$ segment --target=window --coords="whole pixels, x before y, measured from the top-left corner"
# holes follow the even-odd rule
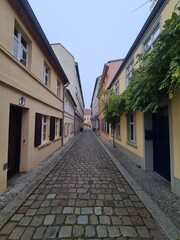
[[[119,81],[117,80],[114,85],[114,92],[118,94],[119,92]]]
[[[56,138],[59,137],[59,130],[58,132],[59,128],[59,119],[57,117],[55,120],[55,136]]]
[[[28,44],[26,40],[20,31],[15,27],[14,30],[14,36],[13,49],[13,53],[14,57],[18,60],[25,66],[27,66],[28,58]]]
[[[120,120],[119,118],[116,122],[115,126],[116,138],[120,138]]]
[[[48,138],[47,133],[48,133],[47,129],[48,131],[48,117],[46,116],[42,116],[42,128],[41,135],[42,133],[41,138],[41,143],[46,142],[47,142]]]
[[[128,116],[127,119],[127,124],[128,130],[127,128],[128,136],[128,141],[131,142],[135,143],[136,141],[136,123],[135,114],[132,114]]]
[[[44,64],[44,68],[43,79],[44,84],[47,86],[49,85],[49,69],[46,64]]]
[[[146,51],[150,51],[153,47],[154,44],[158,37],[160,33],[160,25],[158,24],[153,31],[144,44],[144,48]]]
[[[35,118],[35,133],[34,146],[37,147],[42,144],[48,141],[49,140],[48,137],[49,137],[48,135],[49,121],[49,117],[41,114],[40,113],[36,113]]]
[[[134,65],[133,61],[131,61],[131,62],[126,69],[126,86],[128,86],[130,79],[130,77],[132,77]]]
[[[56,94],[59,98],[60,96],[60,82],[61,81],[57,80],[56,90]]]

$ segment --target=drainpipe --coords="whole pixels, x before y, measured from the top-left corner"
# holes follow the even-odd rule
[[[62,122],[62,147],[64,144],[64,116],[65,102],[65,92],[67,87],[70,83],[69,82],[67,83],[63,86],[63,107]]]

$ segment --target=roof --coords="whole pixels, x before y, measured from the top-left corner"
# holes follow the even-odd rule
[[[134,51],[138,45],[145,33],[147,29],[151,23],[152,22],[159,11],[163,6],[163,5],[167,4],[167,0],[158,0],[158,1],[146,21],[139,33],[133,44],[127,54],[123,61],[123,62],[119,68],[112,81],[108,88],[110,88],[117,78],[120,73],[123,69],[126,64]]]
[[[84,115],[91,115],[91,109],[84,109]]]
[[[69,94],[68,95],[75,107],[77,107],[76,102],[75,104],[74,98],[73,98],[69,89],[65,88],[65,94]]]
[[[61,79],[64,83],[65,84],[69,82],[67,77],[60,64],[48,40],[37,19],[30,5],[27,0],[8,0],[9,3],[12,7],[16,13],[23,22],[28,30],[32,35],[34,39],[39,46],[39,47],[52,65],[61,78]]]

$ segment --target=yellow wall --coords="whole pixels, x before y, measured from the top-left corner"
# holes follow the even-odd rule
[[[172,149],[173,153],[174,167],[174,176],[180,179],[180,146],[179,148],[180,142],[180,93],[179,91],[177,95],[172,101],[171,105],[172,117],[171,115],[172,127],[171,125],[172,129]]]
[[[140,156],[141,157],[143,157],[144,153],[143,148],[143,130],[142,126],[143,124],[143,120],[142,113],[138,111],[137,113],[136,111],[136,146],[132,146],[131,144],[127,143],[127,119],[125,115],[122,116],[120,122],[120,127],[121,127],[120,131],[121,133],[120,140],[116,139],[114,140],[123,147]]]

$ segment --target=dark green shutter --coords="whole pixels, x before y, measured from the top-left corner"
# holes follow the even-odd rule
[[[55,138],[55,117],[52,117],[51,115],[50,120],[50,141],[53,141]]]
[[[60,134],[59,132],[60,136],[62,136],[63,124],[62,118],[60,118]]]
[[[34,146],[37,147],[40,145],[41,145],[41,134],[42,128],[41,130],[42,122],[42,115],[38,113],[36,113],[35,116],[35,135],[34,142]]]

